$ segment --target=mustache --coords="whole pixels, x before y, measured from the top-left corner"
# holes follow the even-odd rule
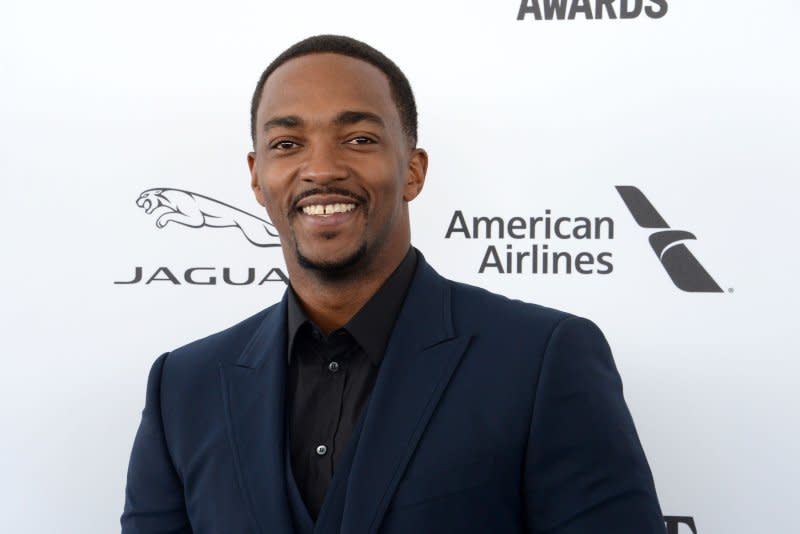
[[[305,191],[297,195],[292,199],[291,204],[292,208],[296,209],[299,202],[305,198],[315,195],[333,194],[348,197],[360,204],[366,204],[366,199],[362,196],[345,189],[333,187],[322,187],[320,188],[316,188]]]

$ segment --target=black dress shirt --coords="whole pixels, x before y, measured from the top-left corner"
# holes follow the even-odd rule
[[[293,475],[311,517],[316,520],[337,462],[344,450],[372,391],[394,325],[416,268],[416,251],[411,247],[403,260],[382,286],[347,324],[326,336],[305,314],[293,290],[288,291],[288,349],[289,367],[286,397],[289,446]]]

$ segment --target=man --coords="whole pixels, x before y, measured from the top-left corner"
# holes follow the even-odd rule
[[[318,35],[292,46],[267,68],[257,85],[251,109],[253,150],[248,156],[252,189],[278,231],[291,284],[281,302],[231,328],[160,356],[150,371],[144,411],[131,456],[122,525],[123,533],[485,533],[664,533],[664,528],[650,472],[622,395],[620,380],[604,337],[592,322],[565,313],[508,299],[442,278],[410,244],[409,203],[423,190],[428,155],[416,145],[416,109],[409,83],[394,63],[368,45],[345,37]]]

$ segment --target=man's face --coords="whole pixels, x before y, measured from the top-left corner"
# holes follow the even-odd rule
[[[404,254],[410,240],[407,205],[421,190],[427,165],[425,151],[412,148],[403,130],[398,110],[392,98],[388,79],[380,70],[364,61],[336,54],[325,53],[308,55],[290,60],[275,70],[265,84],[256,118],[256,138],[254,152],[248,156],[254,192],[280,234],[287,264],[296,262],[299,266],[330,274],[375,267],[382,261],[392,261],[398,248]]]

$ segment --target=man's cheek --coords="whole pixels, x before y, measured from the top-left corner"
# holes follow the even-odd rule
[[[280,230],[285,227],[285,221],[289,218],[289,214],[286,209],[282,208],[276,200],[276,197],[271,194],[268,190],[265,195],[265,205],[266,211],[271,223],[274,225]]]

